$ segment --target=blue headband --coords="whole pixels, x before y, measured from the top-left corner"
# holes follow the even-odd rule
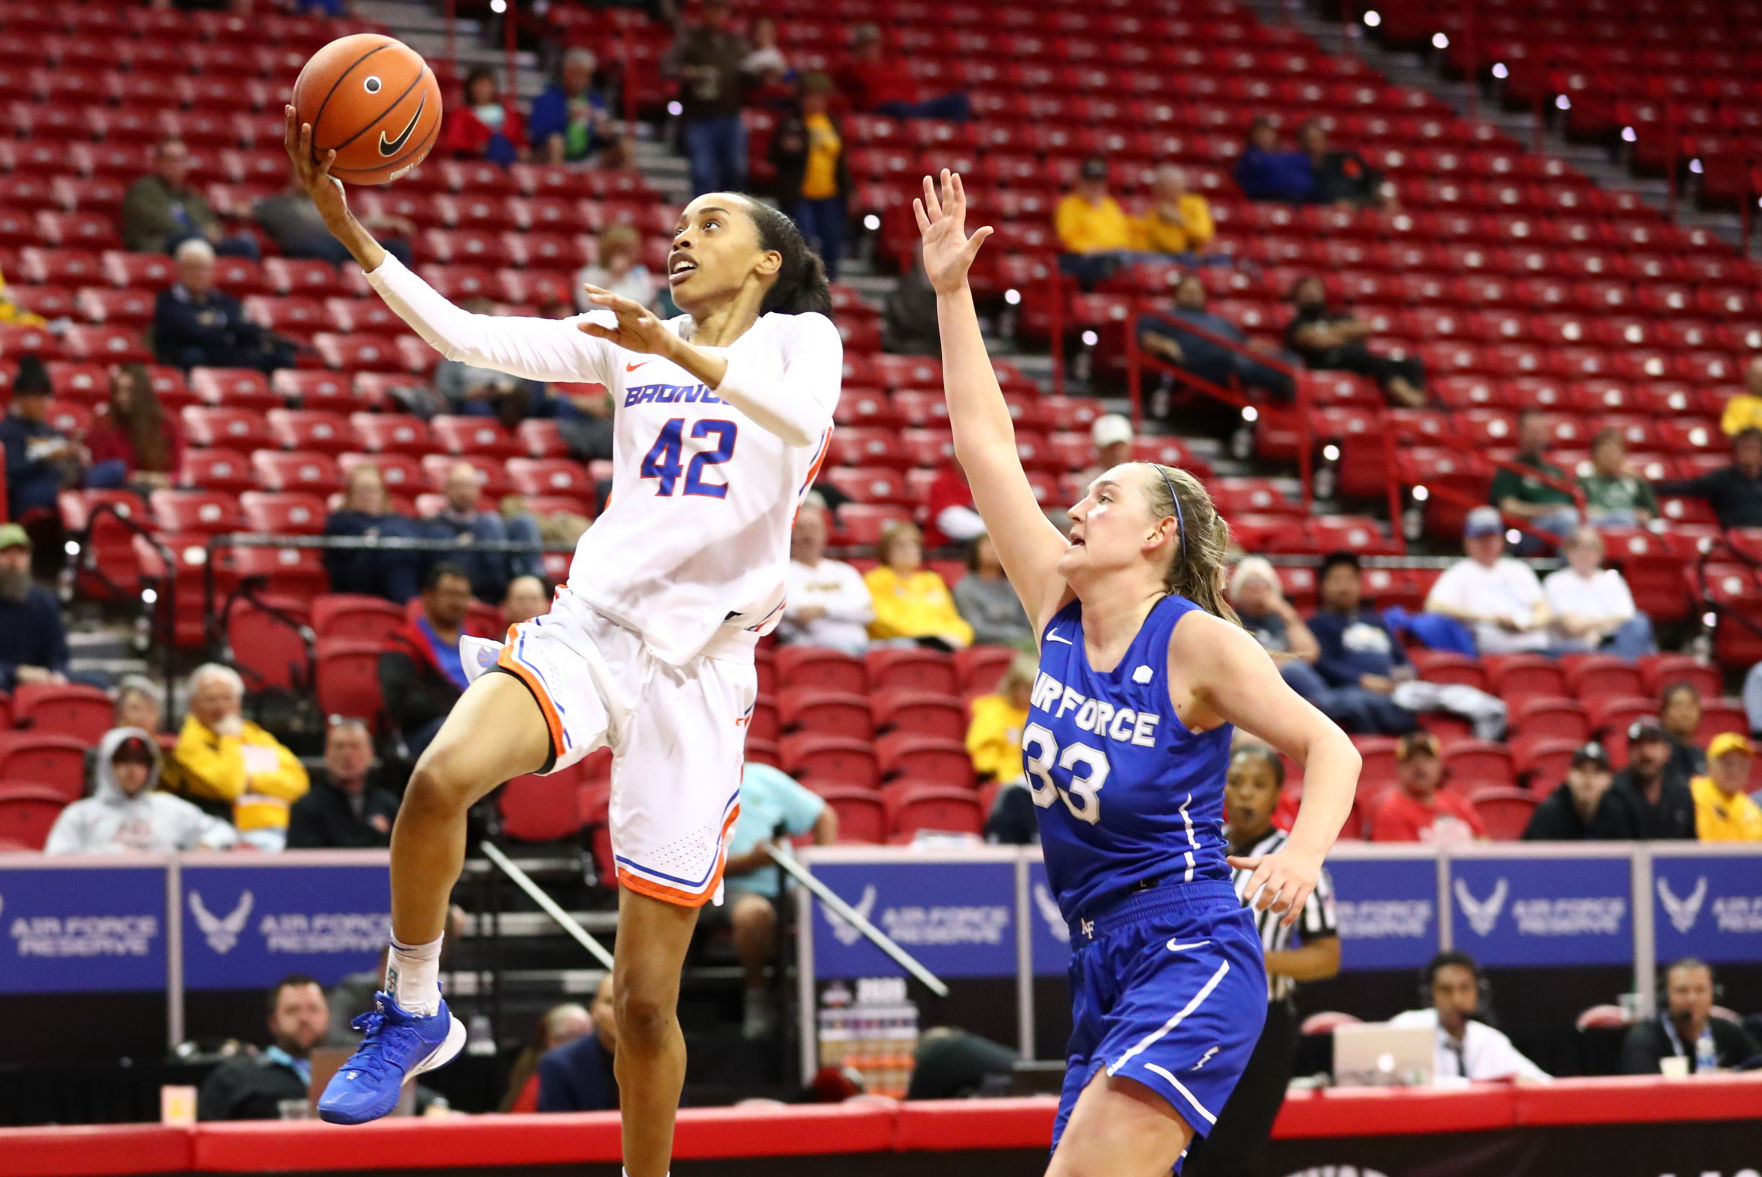
[[[1179,498],[1165,469],[1160,463],[1146,462],[1155,469],[1164,482],[1170,494],[1173,501],[1178,530],[1178,554],[1184,554],[1184,516]]]

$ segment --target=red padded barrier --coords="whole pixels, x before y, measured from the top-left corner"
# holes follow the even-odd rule
[[[195,1134],[190,1129],[157,1125],[109,1125],[10,1129],[0,1131],[0,1173],[8,1177],[107,1177],[111,1175],[182,1172],[193,1168]]]

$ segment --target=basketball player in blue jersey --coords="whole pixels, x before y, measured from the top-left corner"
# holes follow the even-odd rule
[[[1069,541],[1045,518],[1022,469],[1008,411],[986,354],[966,274],[990,228],[967,235],[961,178],[946,171],[914,202],[928,275],[937,293],[947,402],[957,455],[1006,572],[1039,633],[1040,663],[1023,738],[1025,767],[1037,811],[1049,881],[1071,930],[1073,1028],[1048,1177],[1150,1177],[1176,1170],[1195,1134],[1207,1134],[1253,1052],[1266,1012],[1266,976],[1254,920],[1231,884],[1232,867],[1250,870],[1246,900],[1295,921],[1316,885],[1323,859],[1350,811],[1360,760],[1348,737],[1290,689],[1254,638],[1239,627],[1221,592],[1228,530],[1201,484],[1185,471],[1140,461],[1103,471],[1072,509]],[[1251,731],[1305,767],[1304,801],[1287,844],[1262,858],[1229,858],[1221,817],[1232,726]]]

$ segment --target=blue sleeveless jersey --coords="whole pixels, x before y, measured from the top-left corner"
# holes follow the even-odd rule
[[[1146,883],[1172,884],[1231,879],[1223,828],[1223,792],[1233,728],[1228,724],[1201,734],[1190,733],[1173,712],[1168,683],[1169,642],[1177,621],[1198,605],[1173,594],[1156,603],[1116,668],[1105,673],[1091,669],[1086,654],[1080,602],[1073,602],[1055,614],[1042,635],[1040,662],[1023,743],[1025,771],[1036,806],[1048,879],[1067,922],[1091,919]]]

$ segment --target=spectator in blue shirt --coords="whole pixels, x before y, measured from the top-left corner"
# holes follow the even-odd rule
[[[1266,118],[1258,118],[1251,124],[1243,151],[1236,164],[1235,179],[1249,200],[1302,204],[1311,202],[1315,198],[1316,182],[1311,156],[1300,150],[1279,150],[1277,129]]]
[[[1176,284],[1173,308],[1146,313],[1140,320],[1139,337],[1142,348],[1206,381],[1227,387],[1234,384],[1263,390],[1278,401],[1290,401],[1295,397],[1292,377],[1240,351],[1249,346],[1246,334],[1237,325],[1207,309],[1207,292],[1198,274],[1188,273]],[[1237,349],[1182,329],[1189,325],[1234,343]]]
[[[1362,606],[1362,575],[1358,557],[1346,551],[1329,555],[1322,566],[1319,589],[1322,608],[1308,621],[1309,628],[1321,649],[1314,667],[1335,691],[1331,713],[1345,730],[1358,734],[1399,735],[1419,727],[1416,715],[1390,698],[1398,684],[1416,676],[1400,642],[1376,612]]]
[[[589,1011],[593,1028],[588,1034],[546,1052],[539,1060],[537,1067],[538,1085],[537,1108],[538,1112],[572,1112],[614,1110],[619,1106],[618,1086],[613,1066],[617,1036],[612,980],[609,970],[603,978]]]
[[[593,85],[597,62],[595,55],[586,48],[574,48],[565,54],[557,80],[533,101],[528,130],[535,154],[552,163],[579,161],[618,145],[620,137],[604,96]]]
[[[775,1031],[777,1016],[766,989],[766,970],[774,951],[782,875],[765,851],[771,846],[788,853],[788,837],[811,834],[815,845],[829,845],[837,840],[837,816],[824,800],[777,769],[758,763],[747,763],[742,777],[739,816],[727,846],[725,895],[737,949],[747,975],[742,1036],[750,1040],[766,1038]]]

